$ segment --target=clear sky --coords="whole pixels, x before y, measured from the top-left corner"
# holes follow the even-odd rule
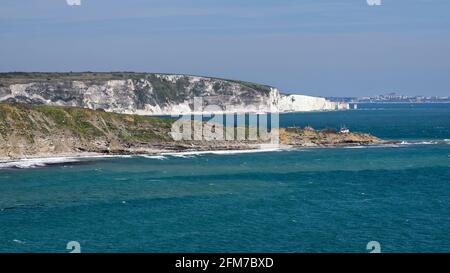
[[[393,92],[409,95],[437,95],[450,96],[450,0],[381,0],[382,6],[369,6],[365,0],[110,0],[81,0],[81,6],[68,6],[65,0],[0,0],[0,71],[124,71],[169,72],[231,78],[270,84],[285,92],[325,96],[359,96]]]

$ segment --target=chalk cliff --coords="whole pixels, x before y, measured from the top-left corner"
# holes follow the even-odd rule
[[[90,73],[0,73],[0,102],[12,103],[17,102],[58,106],[74,106],[92,109],[102,109],[109,112],[144,115],[162,115],[185,114],[195,112],[280,112],[303,111],[318,111],[348,109],[348,104],[332,102],[323,98],[299,95],[288,95],[282,94],[275,88],[270,86],[240,81],[185,75],[145,73]],[[198,104],[194,103],[194,97],[201,98]]]

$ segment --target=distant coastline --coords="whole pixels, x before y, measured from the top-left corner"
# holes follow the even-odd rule
[[[395,93],[389,93],[389,94],[373,96],[353,97],[327,97],[331,101],[343,101],[351,104],[360,103],[420,103],[450,103],[450,97],[440,96],[411,96],[399,95]]]

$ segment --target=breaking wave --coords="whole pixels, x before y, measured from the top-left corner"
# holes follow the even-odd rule
[[[168,158],[162,155],[140,155],[140,157],[142,157],[150,159],[153,159],[164,160]]]
[[[378,145],[369,145],[351,146],[347,146],[342,148],[349,149],[359,149],[376,148],[397,148],[402,146],[398,144],[380,144]]]
[[[370,145],[352,146],[348,146],[342,148],[351,149],[355,149],[376,148],[398,148],[407,146],[420,145],[441,145],[450,144],[450,139],[445,139],[443,140],[431,140],[411,141],[401,141],[400,143],[396,144],[382,144]]]
[[[404,145],[433,145],[446,144],[450,144],[450,139],[445,139],[441,140],[436,140],[418,141],[403,141],[399,144]]]
[[[0,162],[0,169],[9,168],[23,169],[30,168],[44,167],[46,166],[63,164],[68,163],[74,163],[79,162],[79,160],[75,158],[65,157],[60,157],[56,158],[42,158],[24,159],[13,161]]]
[[[227,150],[205,151],[196,151],[182,152],[166,153],[162,153],[163,156],[169,156],[185,158],[193,157],[195,156],[208,154],[219,155],[228,155],[241,154],[252,153],[271,152],[280,151],[283,149],[279,148],[268,148],[266,149],[259,149],[237,150]]]

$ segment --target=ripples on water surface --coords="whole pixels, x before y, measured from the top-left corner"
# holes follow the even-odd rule
[[[399,145],[394,147],[307,149],[255,153],[171,155],[85,159],[75,164],[67,163],[45,168],[13,169],[0,169],[0,251],[29,252],[64,252],[68,241],[76,240],[81,243],[83,251],[155,252],[212,251],[237,252],[327,252],[331,251],[364,252],[367,242],[374,240],[381,242],[382,252],[417,251],[450,251],[450,145]],[[378,110],[367,109],[363,104],[362,110],[345,112],[285,114],[281,118],[281,125],[302,125],[306,123],[318,128],[345,125],[353,130],[368,131],[384,138],[425,141],[450,139],[450,105],[377,105]]]

